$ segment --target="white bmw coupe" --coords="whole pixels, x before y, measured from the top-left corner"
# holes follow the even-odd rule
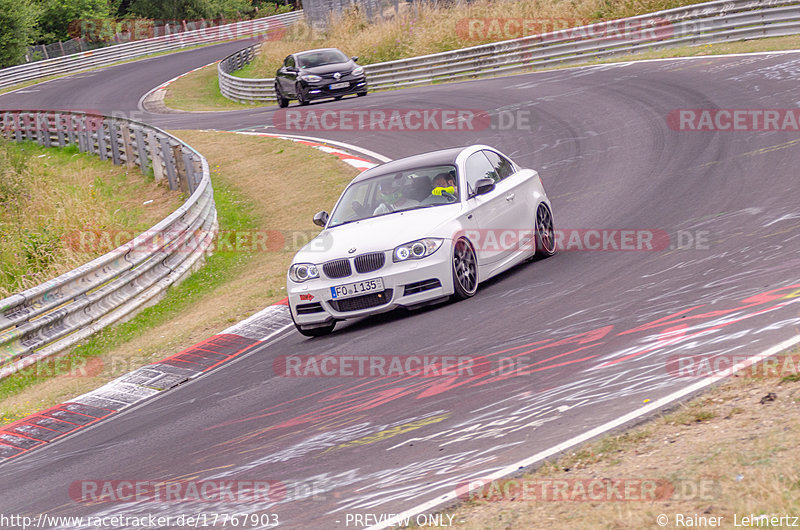
[[[483,145],[473,145],[430,152],[392,161],[363,172],[347,186],[330,215],[323,211],[316,214],[313,221],[324,229],[296,254],[288,271],[287,290],[291,316],[299,332],[308,336],[320,336],[332,332],[337,321],[361,317],[402,307],[413,308],[451,298],[464,299],[475,294],[479,283],[530,258],[552,256],[556,250],[552,209],[537,171],[520,167],[496,149]]]

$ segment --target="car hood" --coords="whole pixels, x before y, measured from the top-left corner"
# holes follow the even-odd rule
[[[356,68],[356,64],[351,60],[343,63],[336,63],[312,67],[301,68],[300,71],[303,74],[311,74],[320,75],[338,72],[349,72]]]
[[[462,204],[457,203],[403,212],[398,212],[382,216],[349,223],[324,230],[297,253],[293,261],[295,263],[306,262],[319,264],[334,259],[354,256],[365,253],[391,250],[402,244],[426,237],[450,237],[452,234],[444,230],[446,224],[456,218],[461,211]]]

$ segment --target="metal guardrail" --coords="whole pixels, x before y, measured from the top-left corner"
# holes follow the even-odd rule
[[[201,154],[165,131],[133,120],[75,112],[31,111],[0,111],[0,131],[7,140],[34,141],[46,147],[76,145],[80,151],[97,154],[100,158],[140,169],[145,175],[152,170],[156,180],[168,180],[171,189],[180,189],[192,194],[177,210],[149,230],[114,250],[54,279],[0,301],[0,379],[45,357],[60,352],[99,330],[157,301],[169,286],[174,284],[199,265],[213,238],[217,220],[208,163]]]
[[[593,60],[626,55],[646,50],[735,41],[800,33],[800,2],[796,0],[717,0],[628,18],[445,52],[364,66],[371,90],[380,90],[527,71],[536,68],[581,63]],[[225,97],[243,103],[275,99],[274,79],[246,79],[235,77],[231,73],[252,61],[262,45],[258,44],[232,54],[221,61],[218,68],[220,90]]]
[[[264,18],[238,22],[215,27],[211,27],[135,41],[61,57],[0,69],[0,89],[29,81],[37,80],[52,76],[70,74],[87,69],[105,66],[122,61],[186,47],[258,36],[281,30],[303,16],[303,11],[296,11]]]

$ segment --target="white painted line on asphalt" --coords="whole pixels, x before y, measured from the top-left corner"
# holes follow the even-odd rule
[[[735,365],[731,368],[676,391],[664,397],[654,401],[638,409],[578,435],[565,441],[485,476],[476,477],[476,482],[480,479],[481,484],[507,476],[518,472],[522,469],[623,425],[628,422],[664,407],[686,396],[709,386],[738,371],[784,351],[800,343],[800,335],[784,341]],[[455,500],[468,492],[466,487],[462,492],[460,488],[418,505],[378,524],[367,528],[366,530],[378,530],[393,526],[397,526],[405,519],[434,509],[443,503]]]

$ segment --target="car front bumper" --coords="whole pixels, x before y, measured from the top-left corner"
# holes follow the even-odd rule
[[[379,270],[368,273],[356,273],[344,278],[332,279],[323,277],[297,284],[291,280],[286,281],[290,309],[296,324],[303,326],[321,325],[334,321],[357,318],[389,311],[399,307],[412,307],[447,297],[454,293],[450,245],[447,240],[434,254],[422,259],[396,263],[391,262],[391,252],[387,252],[387,263]],[[382,278],[384,290],[355,297],[336,300],[332,297],[332,287],[377,278]]]
[[[364,92],[368,91],[368,86],[366,77],[349,79],[342,79],[338,81],[327,79],[320,82],[308,83],[305,90],[306,98],[311,99],[334,97]],[[335,89],[330,88],[331,84],[348,82],[350,84],[346,87]]]

